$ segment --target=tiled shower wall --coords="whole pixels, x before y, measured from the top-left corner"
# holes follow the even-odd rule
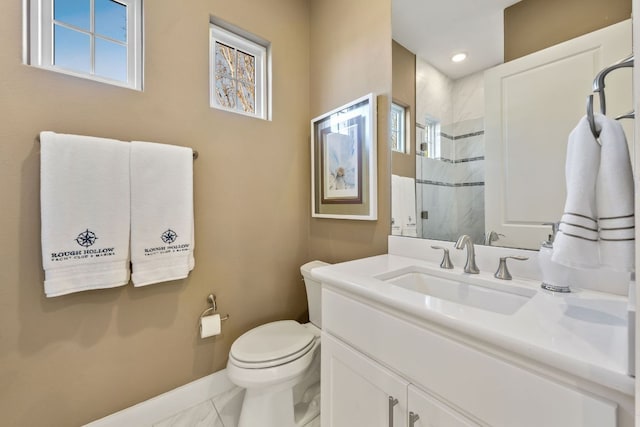
[[[484,243],[484,81],[482,72],[453,82],[420,59],[417,63],[417,125],[416,191],[418,210],[423,212],[425,217],[419,223],[418,232],[421,237],[442,240],[454,240],[461,234],[469,234],[476,243]],[[427,116],[438,119],[441,124],[439,157],[431,158],[421,151],[419,145],[423,141],[424,123]],[[441,103],[434,105],[432,93],[436,93]],[[450,98],[446,99],[444,93],[448,93]]]
[[[444,130],[441,134],[441,145],[449,145],[450,158],[444,154],[438,158],[423,157],[418,151],[417,170],[421,171],[417,181],[418,204],[428,217],[422,220],[421,237],[439,240],[455,240],[460,234],[469,234],[477,244],[483,243],[484,239],[484,136],[483,119],[481,118],[454,124],[465,129],[464,133],[449,135]],[[422,133],[419,127],[417,134]]]

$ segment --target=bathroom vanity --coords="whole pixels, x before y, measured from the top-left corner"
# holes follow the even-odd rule
[[[438,263],[404,256],[388,254],[315,269],[311,275],[322,282],[323,329],[322,334],[322,425],[326,427],[450,426],[559,427],[632,427],[634,411],[634,379],[627,374],[627,297],[582,289],[562,296],[541,290],[539,281],[515,277],[510,281],[494,279],[492,271],[473,275],[463,273],[459,263],[454,270],[439,269]]]

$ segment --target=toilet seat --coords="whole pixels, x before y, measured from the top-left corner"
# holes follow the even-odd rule
[[[238,367],[249,369],[263,369],[282,365],[298,359],[313,349],[317,336],[308,328],[293,320],[283,320],[269,323],[250,330],[237,339],[232,345],[229,356],[229,361]]]

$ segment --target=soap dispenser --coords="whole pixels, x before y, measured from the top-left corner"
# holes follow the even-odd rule
[[[548,236],[548,240],[543,242],[540,248],[539,255],[539,264],[543,280],[541,286],[544,289],[555,292],[566,293],[570,292],[571,270],[570,268],[552,261],[551,259],[553,252],[553,244],[556,235],[559,229],[560,222],[542,224],[552,226],[552,234]]]

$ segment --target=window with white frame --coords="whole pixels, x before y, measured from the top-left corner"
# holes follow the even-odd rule
[[[440,121],[427,115],[425,119],[424,138],[424,142],[422,145],[423,156],[431,158],[438,159],[442,158],[441,141],[441,128]]]
[[[26,62],[32,65],[72,75],[140,90],[142,89],[142,0],[25,0],[28,4],[28,37]]]
[[[408,113],[407,108],[396,103],[392,103],[391,108],[391,147],[393,151],[404,153],[408,153],[407,147],[408,149],[406,134],[406,125]]]
[[[210,29],[210,101],[211,107],[248,115],[268,120],[267,42],[259,41],[231,31],[212,22]]]

